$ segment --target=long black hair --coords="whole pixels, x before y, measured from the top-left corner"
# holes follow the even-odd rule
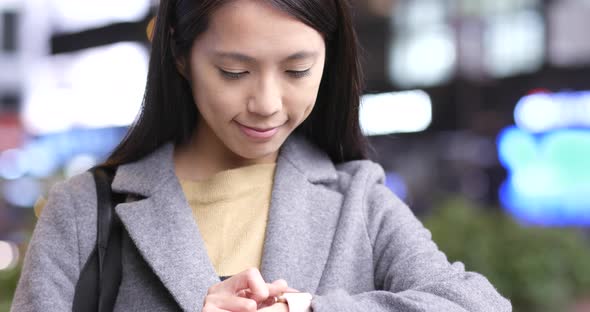
[[[185,143],[190,137],[195,128],[199,113],[194,102],[190,85],[177,69],[177,60],[188,57],[190,50],[195,39],[207,29],[209,18],[214,10],[230,0],[161,0],[154,29],[147,82],[140,114],[122,141],[115,149],[104,164],[109,167],[135,161],[145,156],[166,142]],[[351,11],[347,0],[266,0],[272,6],[293,16],[322,34],[326,43],[326,60],[315,106],[308,118],[295,130],[327,153],[335,163],[366,158],[367,139],[362,135],[359,123],[359,105],[363,84],[356,37],[352,22]]]

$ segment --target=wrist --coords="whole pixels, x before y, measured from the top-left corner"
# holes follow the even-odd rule
[[[289,308],[287,304],[285,303],[278,303],[276,304],[278,307],[277,312],[279,311],[282,312],[289,312]]]
[[[279,297],[280,302],[284,302],[287,303],[289,312],[311,312],[311,305],[312,295],[309,293],[285,293]]]

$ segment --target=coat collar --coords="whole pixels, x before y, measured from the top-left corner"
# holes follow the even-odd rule
[[[191,209],[186,200],[174,171],[173,156],[174,147],[170,142],[139,161],[119,166],[112,185],[114,191],[142,195],[144,199],[134,202],[119,204],[116,210],[130,236],[144,258],[184,311],[199,311],[208,288],[219,280],[210,261],[197,225],[193,218]],[[333,164],[327,155],[300,137],[293,135],[282,146],[277,163],[263,252],[261,271],[267,283],[283,277],[292,288],[314,293],[319,284],[328,256],[338,217],[341,198],[339,194],[328,189],[324,184],[332,182],[338,177]]]
[[[160,147],[150,154],[136,162],[125,164],[120,166],[117,171],[113,181],[113,190],[141,195],[147,197],[158,191],[161,185],[176,179],[173,160],[174,146],[171,142]],[[298,135],[291,135],[283,145],[280,151],[277,163],[278,167],[285,166],[289,164],[304,176],[305,179],[311,183],[329,183],[337,178],[335,167],[327,155],[302,137]]]

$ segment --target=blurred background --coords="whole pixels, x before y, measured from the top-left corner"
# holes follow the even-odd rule
[[[362,99],[361,124],[373,147],[371,157],[387,170],[387,185],[411,206],[433,233],[433,238],[452,261],[464,261],[468,270],[484,273],[504,296],[511,298],[515,311],[590,311],[590,105],[590,0],[353,0],[356,27],[362,44],[367,87]],[[144,88],[149,50],[146,32],[158,0],[0,0],[0,311],[8,311],[26,248],[35,223],[34,203],[57,182],[84,171],[102,160],[115,147],[138,112]]]

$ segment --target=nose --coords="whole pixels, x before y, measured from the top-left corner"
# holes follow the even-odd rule
[[[272,77],[261,78],[249,100],[247,109],[251,113],[263,116],[271,116],[278,112],[282,109],[282,98],[279,83]]]

